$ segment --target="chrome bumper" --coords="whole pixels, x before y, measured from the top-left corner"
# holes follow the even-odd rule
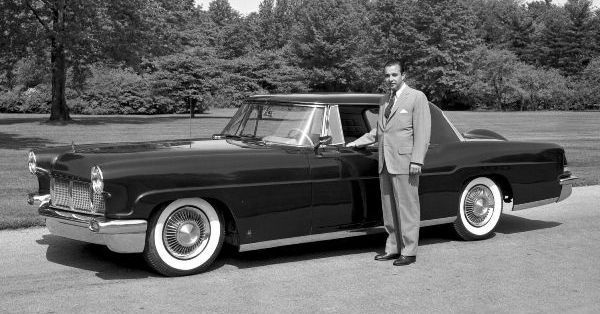
[[[561,187],[561,191],[559,196],[547,199],[526,203],[518,204],[513,206],[511,202],[507,208],[503,208],[503,212],[507,212],[521,210],[529,208],[541,206],[553,203],[562,201],[569,197],[572,193],[572,185],[574,181],[579,179],[579,178],[569,173],[567,174],[569,175],[558,180]]]
[[[80,241],[98,244],[105,245],[112,251],[120,253],[139,253],[144,251],[147,226],[147,220],[111,220],[100,217],[93,217],[76,213],[58,210],[49,207],[49,203],[46,202],[41,204],[38,210],[39,214],[46,218],[46,226],[52,234],[63,237]]]
[[[571,174],[569,174],[569,176],[560,179],[559,182],[561,186],[561,192],[556,202],[559,202],[565,199],[571,195],[572,191],[572,184],[579,178]]]

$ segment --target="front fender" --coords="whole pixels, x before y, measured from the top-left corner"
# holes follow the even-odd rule
[[[149,219],[155,209],[164,204],[170,203],[178,199],[187,198],[200,198],[210,202],[213,200],[220,202],[229,209],[231,205],[227,198],[227,196],[224,192],[210,189],[196,188],[173,188],[169,189],[155,190],[146,192],[138,196],[133,202],[130,218]],[[230,211],[234,219],[236,219],[236,214]]]

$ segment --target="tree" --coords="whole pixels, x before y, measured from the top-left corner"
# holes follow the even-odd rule
[[[595,42],[593,30],[593,17],[591,9],[591,0],[569,0],[564,6],[569,22],[568,26],[561,34],[565,43],[561,52],[561,56],[558,60],[558,66],[568,75],[575,75],[581,72],[589,62],[594,55]]]
[[[69,111],[65,99],[66,64],[65,47],[67,40],[65,17],[67,5],[65,0],[57,0],[52,2],[36,1],[26,1],[24,2],[43,27],[50,42],[50,47],[52,79],[52,93],[51,112],[50,121],[54,120],[65,121],[70,120]]]
[[[210,16],[214,23],[215,23],[219,26],[223,26],[229,24],[234,21],[240,18],[239,13],[232,8],[228,0],[214,0],[209,3],[208,11]]]
[[[1,32],[0,41],[0,79],[4,73],[5,80],[4,85],[11,89],[14,85],[13,70],[18,61],[27,56],[28,51],[41,56],[42,54],[39,49],[33,49],[32,44],[40,41],[38,22],[32,23],[25,9],[20,1],[14,0],[0,0],[0,28]]]
[[[253,34],[253,38],[257,43],[258,49],[263,50],[277,50],[282,48],[290,42],[294,26],[299,17],[298,13],[303,2],[298,0],[262,0],[257,13],[249,15],[247,19],[251,27]]]
[[[489,49],[484,46],[481,46],[471,51],[473,63],[470,72],[467,73],[469,78],[469,89],[465,91],[479,103],[487,107],[491,107],[502,111],[519,102],[521,98],[519,84],[515,77],[516,69],[521,65],[515,54],[506,50]]]
[[[576,88],[577,101],[581,109],[592,109],[596,110],[600,109],[600,56],[597,56],[589,62],[585,69],[582,72],[580,77],[577,82]]]
[[[432,101],[443,104],[460,94],[466,87],[463,73],[471,67],[470,52],[481,42],[476,36],[474,28],[474,15],[464,1],[445,1],[427,0],[416,3],[416,10],[414,19],[415,27],[418,36],[413,49],[412,60],[413,68],[411,72],[420,87]]]
[[[556,68],[560,70],[564,75],[571,76],[579,74],[591,59],[597,53],[598,47],[594,38],[594,16],[590,9],[591,3],[589,0],[569,0],[563,7],[559,7],[552,5],[545,7],[547,11],[542,11],[542,8],[537,8],[536,14],[540,16],[539,36],[537,36],[535,51],[537,64],[542,66]]]
[[[515,69],[514,77],[518,85],[517,89],[521,97],[519,104],[519,108],[522,112],[524,109],[535,110],[539,108],[548,109],[563,109],[568,110],[572,101],[572,91],[569,86],[569,81],[556,69],[547,69],[537,68],[528,64],[522,64]]]
[[[116,62],[123,62],[127,65],[135,67],[141,62],[143,57],[166,54],[178,46],[172,27],[178,26],[169,10],[191,11],[194,2],[187,0],[170,1],[162,0],[118,0],[105,2],[86,0],[24,0],[22,11],[41,25],[49,45],[50,59],[52,75],[52,86],[51,121],[70,121],[69,110],[65,98],[66,70],[70,65],[74,66],[76,76],[82,76],[82,65],[93,63],[105,57]]]
[[[280,49],[249,54],[243,57],[233,60],[224,69],[229,73],[241,76],[259,88],[262,92],[275,93],[289,93],[306,92],[308,89],[308,76],[305,70],[295,66],[288,64],[284,50]]]
[[[313,1],[308,1],[299,8],[297,24],[294,29],[290,46],[292,64],[308,71],[311,82],[309,87],[316,91],[358,91],[363,89],[361,82],[364,78],[359,75],[367,65],[362,57],[366,52],[369,45],[367,33],[369,27],[366,7],[367,1],[357,0],[321,0],[317,6]]]

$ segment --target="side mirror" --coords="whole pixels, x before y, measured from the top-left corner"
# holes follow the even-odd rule
[[[227,138],[222,134],[213,134],[212,137],[213,140],[217,140]]]
[[[315,152],[320,146],[324,145],[328,145],[332,143],[332,137],[328,135],[329,136],[325,136],[319,137],[319,139],[316,146],[315,147]]]

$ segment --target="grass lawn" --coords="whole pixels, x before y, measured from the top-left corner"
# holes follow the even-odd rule
[[[28,149],[35,147],[103,142],[139,141],[188,138],[190,133],[190,118],[184,115],[130,116],[73,116],[74,121],[67,125],[53,125],[44,123],[48,115],[26,114],[0,114],[0,229],[18,228],[44,224],[35,207],[26,204],[26,194],[37,190],[37,181],[27,170],[26,160]],[[591,185],[600,183],[600,112],[527,112],[523,113],[477,112],[446,112],[449,118],[461,132],[477,128],[489,129],[499,133],[511,140],[516,140],[557,143],[565,147],[570,169],[581,178],[577,185]],[[221,131],[233,113],[233,109],[213,109],[210,113],[199,115],[191,121],[191,137],[207,137],[214,133]]]

